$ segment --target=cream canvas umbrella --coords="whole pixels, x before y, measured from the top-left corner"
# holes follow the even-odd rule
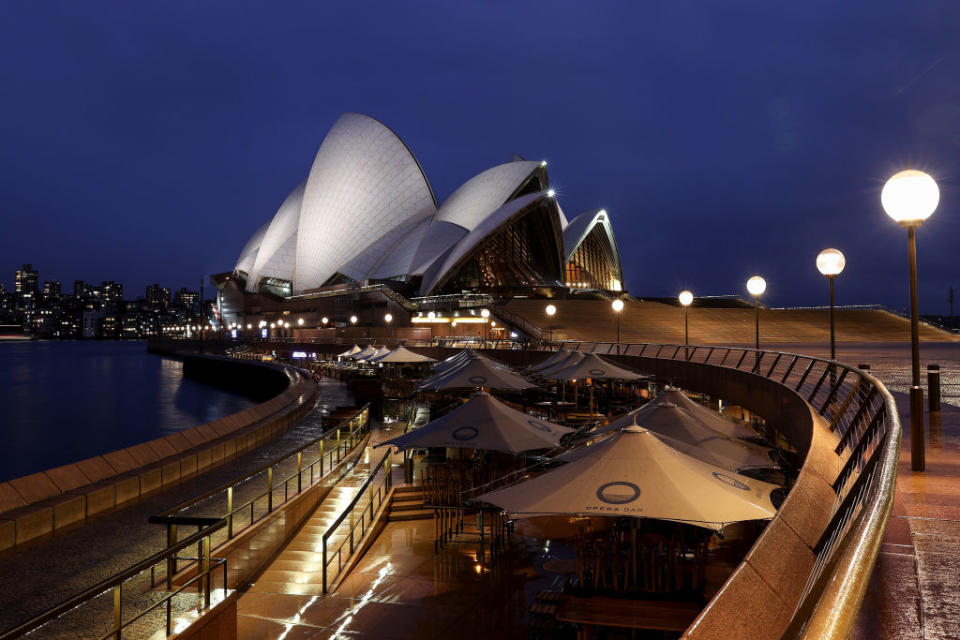
[[[777,486],[740,475],[684,454],[671,447],[653,432],[636,426],[631,426],[592,447],[579,459],[536,477],[500,490],[481,495],[478,500],[498,506],[515,517],[560,516],[603,516],[649,518],[680,522],[720,531],[728,524],[741,521],[770,519],[776,512],[770,496]]]
[[[771,449],[725,436],[705,428],[685,414],[663,408],[643,413],[640,409],[629,413],[594,431],[601,438],[609,437],[627,427],[637,426],[654,432],[666,443],[685,454],[700,460],[731,471],[741,471],[749,469],[776,468],[777,466],[769,456]],[[571,461],[577,459],[588,450],[588,446],[576,448],[557,456],[556,460]]]
[[[358,361],[362,361],[370,363],[375,362],[377,359],[390,353],[390,349],[385,346],[379,348],[373,353],[366,356],[358,356],[357,359]]]
[[[621,416],[608,424],[597,428],[596,433],[612,432],[633,424],[638,424],[664,435],[693,444],[724,440],[728,441],[742,449],[755,452],[769,461],[767,454],[769,448],[740,440],[740,437],[757,435],[747,428],[730,421],[689,399],[680,390],[668,388],[642,407]]]
[[[597,379],[633,380],[647,379],[651,376],[639,374],[614,364],[594,353],[585,355],[575,362],[568,360],[568,365],[546,374],[543,377],[564,380],[592,378]]]
[[[467,363],[473,359],[478,358],[482,358],[492,365],[505,370],[512,371],[509,367],[485,355],[478,353],[471,348],[467,347],[434,366],[433,371],[435,375],[450,371]]]
[[[372,345],[370,345],[365,348],[359,352],[354,354],[350,357],[355,360],[359,360],[368,357],[377,351],[377,348]]]
[[[382,363],[404,364],[411,363],[423,363],[436,362],[436,360],[427,356],[413,352],[402,346],[400,346],[392,351],[377,358],[375,362]]]
[[[530,372],[536,372],[548,369],[570,357],[571,354],[575,353],[574,351],[567,349],[560,349],[540,362],[530,367]]]
[[[337,357],[351,357],[359,353],[363,350],[359,346],[355,344],[352,348],[338,355]]]
[[[506,452],[516,454],[526,451],[556,447],[562,436],[574,430],[538,419],[516,410],[497,400],[487,393],[480,392],[473,395],[468,401],[446,415],[406,434],[376,446],[391,445],[401,448],[418,448],[441,447],[477,449]]]
[[[470,355],[459,365],[448,370],[432,376],[423,382],[417,390],[442,390],[468,388],[490,388],[504,390],[521,390],[535,388],[536,385],[483,357],[475,353]]]
[[[554,379],[552,374],[562,371],[567,368],[580,362],[587,354],[579,352],[571,352],[563,358],[549,366],[532,373],[538,377],[549,379]]]

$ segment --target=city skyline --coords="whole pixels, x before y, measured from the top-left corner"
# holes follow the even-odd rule
[[[555,5],[549,12],[513,7],[493,11],[451,6],[336,8],[290,5],[285,12],[232,12],[215,5],[158,8],[105,3],[95,12],[65,5],[55,10],[28,3],[11,4],[1,47],[14,64],[4,71],[5,100],[0,104],[0,132],[7,145],[0,197],[12,219],[0,245],[0,273],[32,260],[57,277],[81,265],[74,277],[95,281],[121,273],[129,286],[140,289],[154,279],[185,283],[229,268],[245,240],[306,172],[329,124],[342,111],[363,111],[388,122],[415,151],[441,200],[472,174],[516,154],[550,161],[557,190],[573,212],[603,206],[619,231],[627,289],[636,296],[671,296],[686,288],[699,295],[743,294],[746,278],[758,272],[767,279],[770,305],[821,305],[826,300],[826,286],[814,267],[814,256],[829,245],[845,251],[849,265],[837,283],[838,303],[907,307],[905,234],[885,216],[878,200],[884,180],[909,165],[929,171],[943,188],[940,208],[920,231],[920,304],[924,313],[946,313],[948,289],[959,280],[950,242],[960,231],[953,204],[960,139],[960,96],[954,82],[960,61],[950,30],[959,9],[944,1],[906,9],[894,2],[863,7],[831,8],[827,23],[821,6],[803,5],[786,12],[754,2],[710,8]],[[552,37],[531,40],[531,25]]]

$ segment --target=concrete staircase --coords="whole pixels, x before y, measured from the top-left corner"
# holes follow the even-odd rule
[[[433,518],[433,509],[424,507],[425,490],[418,486],[397,486],[395,488],[388,515],[388,522],[406,521]]]

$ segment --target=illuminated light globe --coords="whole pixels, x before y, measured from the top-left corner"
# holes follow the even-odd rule
[[[386,323],[390,323],[393,319],[393,318],[392,314],[387,313],[384,317],[384,319]]]
[[[891,218],[903,226],[917,226],[921,224],[934,212],[938,205],[940,196],[939,189],[935,181],[930,175],[918,170],[905,170],[894,175],[886,182],[881,193],[881,202],[884,209]]]
[[[678,299],[681,305],[685,307],[689,306],[693,301],[694,297],[691,291],[685,290],[678,295]]]
[[[323,317],[321,321],[323,325],[327,325],[329,321],[329,318],[327,317]]]
[[[299,318],[297,321],[297,324],[301,326],[304,324],[304,320],[303,318]]]
[[[763,277],[758,276],[754,276],[749,278],[746,284],[749,293],[754,296],[760,296],[766,291],[766,283]]]
[[[829,248],[820,252],[816,259],[816,264],[817,268],[821,274],[827,277],[833,277],[839,275],[843,270],[845,266],[845,257],[838,249]]]
[[[482,317],[487,319],[490,315],[490,311],[485,308],[480,311],[481,318]]]
[[[552,316],[556,314],[557,309],[554,304],[550,304],[546,306],[545,311],[548,316]]]
[[[612,303],[612,307],[614,311],[619,313],[624,308],[624,304],[623,300],[619,299],[615,299]]]
[[[351,324],[356,324],[358,320],[357,316],[355,315],[351,315],[349,321],[350,319]]]

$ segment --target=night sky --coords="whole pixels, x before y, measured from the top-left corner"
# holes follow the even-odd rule
[[[686,287],[701,295],[745,293],[744,281],[755,272],[767,277],[770,305],[823,305],[827,286],[813,264],[818,251],[831,245],[847,253],[847,269],[838,281],[838,302],[907,306],[906,234],[881,211],[879,193],[885,179],[902,168],[926,169],[941,185],[941,205],[919,232],[921,311],[946,314],[948,286],[960,287],[960,36],[960,4],[956,0],[843,2],[403,2],[46,2],[5,0],[0,8],[0,194],[0,281],[10,286],[18,264],[32,261],[42,279],[89,280],[119,279],[133,298],[150,282],[196,288],[202,274],[231,270],[248,235],[270,218],[289,191],[306,176],[323,137],[343,111],[374,115],[397,132],[418,157],[440,201],[469,177],[516,154],[549,161],[550,178],[567,216],[604,206],[612,217],[631,294],[670,297]]]

